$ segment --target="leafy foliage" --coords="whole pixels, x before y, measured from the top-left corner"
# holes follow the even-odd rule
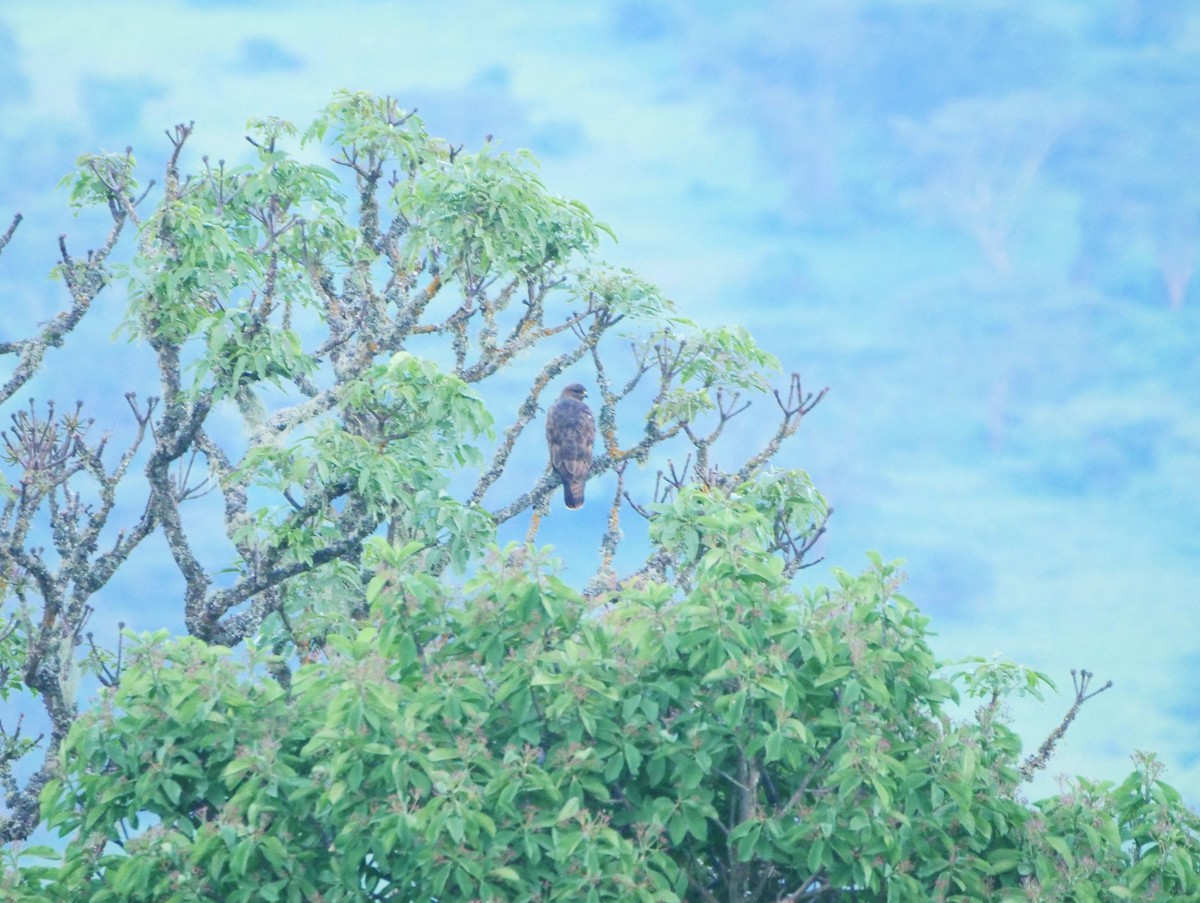
[[[241,655],[191,639],[146,634],[136,641],[122,685],[79,719],[64,750],[65,773],[42,796],[48,824],[73,836],[60,865],[32,863],[45,849],[25,854],[31,864],[8,876],[9,900],[44,900],[38,883],[49,880],[59,898],[106,900],[720,900],[879,899],[1014,900],[1185,899],[1196,892],[1197,823],[1148,757],[1120,788],[1083,782],[1032,810],[1017,797],[1019,738],[997,718],[953,721],[947,707],[958,695],[926,642],[927,619],[896,590],[896,566],[878,561],[860,576],[839,572],[837,586],[794,596],[752,513],[744,512],[702,529],[705,547],[691,592],[642,578],[591,602],[557,579],[533,551],[514,546],[496,555],[459,593],[427,574],[411,573],[409,552],[378,543],[382,569],[371,585],[371,616],[355,630],[330,637],[321,660],[300,665],[286,689],[266,674],[264,652],[256,643]]]
[[[81,259],[60,248],[70,307],[32,337],[2,346],[19,361],[0,398],[9,399],[114,280],[128,286],[127,329],[153,352],[162,394],[142,403],[129,394],[134,434],[115,461],[82,414],[30,405],[3,435],[5,470],[0,555],[7,623],[0,629],[0,696],[37,698],[53,726],[32,778],[16,780],[39,743],[0,725],[1,837],[19,842],[40,823],[67,839],[65,849],[11,847],[0,885],[4,900],[181,901],[722,900],[1164,900],[1197,897],[1198,821],[1145,755],[1124,785],[1082,782],[1033,807],[1018,792],[1089,696],[1086,671],[1064,725],[1024,764],[1002,702],[1049,685],[1049,677],[1005,662],[938,663],[927,644],[928,619],[901,593],[898,567],[874,555],[865,574],[835,570],[836,585],[798,594],[791,584],[832,512],[805,472],[775,467],[776,454],[823,394],[774,390],[778,421],[756,452],[722,442],[727,425],[769,390],[780,365],[741,328],[697,329],[646,281],[593,259],[604,228],[583,205],[548,194],[525,155],[451,148],[389,99],[343,93],[304,131],[276,118],[251,123],[254,162],[181,171],[190,126],[177,126],[161,196],[143,217],[132,154],[81,157],[71,203],[106,206],[114,224],[102,247]],[[563,582],[535,541],[557,479],[549,470],[499,501],[522,474],[518,444],[550,382],[579,364],[598,386],[600,449],[591,472],[616,476],[598,568],[583,593]],[[144,539],[161,534],[182,580],[185,635],[128,632],[129,650],[81,649],[93,599]],[[202,562],[188,507],[212,489],[230,556],[224,575]],[[516,407],[485,404],[489,381],[537,351],[539,360]],[[646,520],[650,554],[622,577],[614,557],[629,509]],[[654,459],[684,449],[687,461],[662,468],[655,491],[625,488],[626,464]],[[145,472],[145,508],[123,526],[116,500],[137,464]],[[288,146],[331,144],[348,181]],[[496,549],[496,526],[527,514],[527,542]],[[104,685],[94,706],[78,711],[78,679],[86,668]],[[127,224],[138,231],[129,265],[108,262]],[[955,718],[959,682],[982,703],[972,719]],[[239,426],[234,436],[211,415],[220,410]]]

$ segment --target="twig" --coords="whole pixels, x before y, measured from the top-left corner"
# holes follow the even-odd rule
[[[1098,689],[1088,692],[1094,674],[1088,671],[1072,669],[1071,673],[1076,694],[1075,699],[1062,721],[1040,746],[1036,754],[1030,755],[1018,770],[1024,781],[1031,781],[1036,772],[1046,767],[1057,743],[1064,735],[1069,726],[1077,715],[1083,703],[1113,686],[1111,679]]]

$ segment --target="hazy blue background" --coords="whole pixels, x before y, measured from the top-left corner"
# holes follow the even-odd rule
[[[19,209],[27,219],[0,263],[1,337],[13,337],[60,308],[62,287],[46,281],[59,232],[69,232],[78,251],[98,238],[92,222],[71,220],[58,181],[81,151],[133,147],[151,163],[165,156],[164,127],[195,119],[194,152],[237,159],[247,117],[274,113],[304,124],[337,88],[366,88],[419,108],[434,132],[473,148],[494,133],[506,148],[532,147],[551,190],[583,200],[621,237],[605,256],[640,270],[702,323],[742,322],[811,387],[832,390],[787,450],[788,463],[806,467],[837,509],[824,550],[830,563],[859,569],[866,548],[908,560],[909,593],[933,618],[941,655],[1000,654],[1045,670],[1068,692],[1070,667],[1087,667],[1117,686],[1087,706],[1036,792],[1052,791],[1054,773],[1123,778],[1132,749],[1156,749],[1169,766],[1167,778],[1200,802],[1200,354],[1200,294],[1192,277],[1200,238],[1200,14],[1184,0],[1050,0],[1037,4],[900,0],[718,2],[170,2],[6,2],[0,14],[0,222]],[[1015,713],[1028,747],[1036,746],[1065,710],[1070,692],[1044,706],[1020,704]],[[152,560],[122,602],[151,612],[160,593]],[[132,359],[89,383],[134,389],[145,365]],[[38,389],[72,402],[79,375]],[[111,318],[81,340],[107,344]]]

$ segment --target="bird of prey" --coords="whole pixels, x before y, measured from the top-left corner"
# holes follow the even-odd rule
[[[567,386],[548,410],[546,422],[546,434],[552,468],[562,479],[565,505],[569,510],[583,507],[585,483],[591,466],[595,433],[595,422],[591,411],[584,401],[586,390],[582,384],[574,383]]]

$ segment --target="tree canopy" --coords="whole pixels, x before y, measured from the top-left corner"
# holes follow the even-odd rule
[[[0,837],[10,846],[0,888],[13,901],[462,900],[1078,900],[1199,898],[1197,820],[1146,754],[1123,784],[1080,781],[1050,800],[1028,804],[1020,790],[1095,689],[1082,671],[1062,727],[1029,757],[1004,717],[1006,697],[1040,691],[1050,678],[1004,662],[939,663],[928,646],[928,621],[901,592],[898,566],[873,555],[864,574],[836,570],[832,587],[795,587],[831,511],[803,470],[781,467],[781,449],[821,398],[779,368],[743,329],[697,327],[642,278],[599,261],[600,224],[586,207],[547,192],[528,155],[448,145],[390,99],[344,92],[304,131],[272,117],[251,123],[252,161],[237,165],[190,156],[191,125],[175,127],[162,184],[141,186],[133,153],[86,155],[67,182],[77,209],[105,211],[111,223],[98,248],[81,256],[59,242],[65,309],[24,338],[0,344],[13,363],[0,395],[6,405],[43,370],[98,300],[124,294],[130,352],[150,355],[160,381],[154,395],[128,394],[124,441],[95,435],[85,410],[34,402],[16,409],[4,437],[0,694],[22,706],[40,704],[49,730],[36,740],[6,717],[0,739]],[[547,388],[570,373],[596,387],[598,444],[590,476],[609,475],[595,573],[564,575],[540,545],[568,513],[550,512],[558,482],[537,435]],[[182,593],[159,607],[187,633],[131,632],[116,651],[97,647],[88,628],[95,611],[120,608],[111,581],[152,540],[165,543]],[[40,824],[63,837],[59,848],[20,846]],[[499,529],[522,524],[523,541],[498,545]],[[98,697],[80,710],[81,688],[95,683]],[[979,699],[975,713],[962,716],[959,695]],[[742,417],[752,403],[775,421]],[[11,246],[19,214],[0,242]]]

